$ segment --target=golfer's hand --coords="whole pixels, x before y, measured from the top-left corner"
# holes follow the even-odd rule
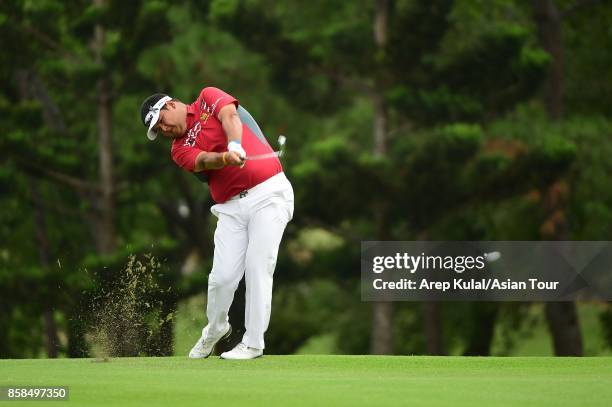
[[[241,144],[239,141],[232,141],[228,143],[228,151],[237,153],[240,158],[244,160],[246,159],[246,153]],[[244,161],[243,164],[239,166],[241,169],[244,165]]]
[[[241,157],[237,152],[233,151],[228,151],[225,155],[225,161],[226,165],[239,166],[243,166],[245,162],[245,158]]]
[[[228,143],[228,151],[232,152],[236,152],[240,157],[245,158],[246,158],[246,153],[242,146],[241,146],[240,142],[236,141],[232,141]]]

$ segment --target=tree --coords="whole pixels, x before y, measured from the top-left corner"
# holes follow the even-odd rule
[[[113,174],[116,163],[112,139],[114,104],[120,93],[133,92],[135,85],[144,81],[133,60],[148,46],[164,40],[166,36],[163,3],[146,6],[134,1],[127,8],[123,3],[95,0],[92,4],[82,3],[67,4],[49,0],[42,2],[12,2],[1,6],[3,37],[7,39],[7,47],[3,49],[9,62],[2,69],[2,99],[8,110],[3,119],[9,131],[2,144],[8,160],[14,164],[14,178],[25,177],[32,184],[30,196],[21,197],[35,202],[36,226],[41,263],[38,268],[49,269],[51,256],[65,259],[64,264],[76,274],[82,273],[79,267],[92,248],[99,256],[109,256],[115,252],[118,238],[117,234],[116,203],[119,181]],[[58,233],[44,220],[46,211],[51,208],[45,202],[54,202],[58,211],[71,214],[75,228],[90,227],[90,239],[83,239],[77,232],[71,235],[71,247],[58,251],[59,242],[50,248],[46,236]],[[68,353],[73,356],[84,355],[83,327],[79,326],[83,311],[77,301],[63,303],[63,309],[67,314],[69,337]],[[52,311],[61,304],[51,302],[45,312],[49,338],[54,337]],[[51,185],[58,189],[53,200],[47,199],[50,193],[39,187],[38,183]],[[49,300],[54,301],[63,295],[57,291]],[[158,28],[152,33],[147,27],[152,24]],[[67,250],[73,254],[70,259],[64,257]],[[25,125],[24,118],[30,121],[30,126]],[[71,288],[83,290],[78,284]],[[89,106],[96,106],[95,114]]]
[[[583,5],[598,3],[588,1],[577,2],[571,7],[563,11],[559,10],[554,0],[533,0],[534,17],[538,30],[541,46],[551,55],[551,62],[544,91],[543,97],[549,118],[555,121],[562,119],[564,108],[565,79],[564,66],[564,43],[562,35],[562,27],[563,19]],[[561,356],[582,356],[583,352],[581,335],[576,306],[573,302],[560,303],[556,302],[548,302],[546,306],[546,315],[553,341],[555,354]],[[569,193],[569,182],[561,181],[542,193],[547,194],[544,203],[545,210],[548,214],[548,219],[542,227],[542,238],[552,240],[568,240],[570,231],[567,219],[567,205]]]
[[[535,84],[541,79],[546,60],[538,51],[529,46],[529,33],[515,25],[501,24],[497,29],[482,32],[473,43],[457,48],[445,44],[445,36],[455,34],[456,28],[448,17],[454,5],[452,1],[417,3],[377,1],[372,4],[350,4],[331,10],[323,3],[311,2],[299,11],[283,6],[266,7],[246,2],[236,2],[231,8],[211,7],[211,14],[219,25],[233,34],[249,47],[259,52],[271,62],[273,73],[271,79],[277,88],[299,106],[330,113],[339,110],[347,98],[367,97],[372,107],[373,137],[369,140],[359,137],[367,145],[371,145],[375,160],[388,160],[387,149],[407,133],[405,129],[461,120],[485,120],[500,114],[531,95]],[[392,234],[390,196],[402,196],[397,190],[383,186],[378,192],[378,202],[361,206],[362,211],[374,216],[376,226],[372,225],[369,237],[380,240],[405,237]],[[374,304],[372,332],[372,350],[377,353],[392,353],[391,305]],[[421,223],[409,230],[412,236],[422,236],[425,225]],[[436,311],[432,305],[432,320],[435,326]],[[310,15],[318,15],[318,19],[303,18]],[[376,178],[372,185],[380,184],[381,178]],[[342,220],[336,217],[332,222],[336,225]],[[405,163],[394,162],[398,169]],[[393,141],[388,136],[397,133]],[[344,143],[338,139],[333,145]],[[499,66],[510,67],[500,71]],[[440,342],[432,339],[429,343]]]

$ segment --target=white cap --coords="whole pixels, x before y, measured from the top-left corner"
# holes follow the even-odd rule
[[[173,99],[169,96],[165,96],[160,99],[152,106],[150,107],[148,112],[145,118],[145,125],[149,125],[148,126],[147,136],[149,140],[155,140],[157,136],[156,132],[152,130],[157,123],[159,118],[161,109],[162,109],[166,102]]]

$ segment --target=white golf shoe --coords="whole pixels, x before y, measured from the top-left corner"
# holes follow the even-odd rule
[[[241,360],[252,359],[260,357],[263,355],[263,350],[249,347],[245,344],[241,342],[235,347],[230,351],[222,353],[220,356],[222,359],[237,360]]]
[[[231,325],[228,323],[227,329],[220,334],[213,337],[208,335],[208,324],[202,331],[202,335],[193,347],[189,353],[189,358],[193,359],[206,358],[211,355],[216,345],[220,340],[225,339],[229,337],[232,331]]]

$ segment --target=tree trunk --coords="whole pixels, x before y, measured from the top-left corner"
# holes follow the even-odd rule
[[[39,253],[40,263],[43,270],[49,270],[50,266],[50,249],[46,225],[45,212],[37,183],[35,180],[30,180],[30,188],[35,208],[35,215],[36,239]],[[42,299],[44,308],[43,314],[45,329],[45,345],[48,358],[57,358],[59,351],[59,342],[57,332],[57,327],[54,318],[54,307],[49,297]]]
[[[17,73],[17,81],[21,100],[35,99],[40,101],[43,106],[43,119],[46,125],[58,131],[65,129],[64,123],[57,107],[51,100],[38,78],[32,71],[22,70]],[[36,179],[30,179],[30,190],[35,212],[35,235],[38,249],[41,268],[45,271],[49,269],[51,262],[50,248],[46,223],[46,219],[45,210]],[[54,314],[53,305],[49,298],[41,299],[44,308],[43,315],[45,334],[45,345],[48,358],[57,358],[59,353],[59,342],[57,332],[57,326],[54,319]]]
[[[490,356],[492,342],[494,335],[494,330],[499,308],[499,303],[477,303],[479,304],[474,304],[472,316],[471,318],[476,322],[471,332],[467,348],[464,352],[464,356]]]
[[[532,0],[535,21],[538,28],[539,39],[542,46],[550,55],[552,59],[545,87],[544,101],[549,117],[554,120],[561,119],[563,112],[564,78],[563,42],[561,28],[561,16],[554,0]],[[575,303],[570,302],[566,303],[547,303],[545,307],[548,325],[553,339],[554,348],[556,356],[582,355],[582,340]],[[564,182],[558,182],[547,191],[545,207],[548,217],[542,228],[543,238],[551,240],[567,240],[569,236],[568,224],[566,218],[565,202],[568,188]]]
[[[547,51],[552,59],[549,67],[549,71],[544,90],[544,98],[545,104],[549,117],[554,120],[561,118],[563,111],[564,83],[564,68],[563,49],[560,14],[555,4],[554,0],[532,0],[534,17],[538,30],[539,39],[543,49]]]
[[[105,255],[111,254],[116,249],[115,236],[115,190],[113,176],[113,155],[112,132],[112,107],[110,91],[110,82],[108,74],[104,72],[96,84],[97,104],[97,119],[100,187],[102,192],[101,197],[94,207],[97,208],[94,237],[98,254]],[[96,24],[94,30],[94,40],[92,46],[95,62],[102,66],[104,63],[102,55],[105,44],[105,28],[100,24]],[[105,6],[105,0],[94,0],[95,6],[101,7]]]
[[[576,306],[574,302],[559,303],[555,302],[548,302],[545,306],[545,314],[552,339],[554,350],[556,356],[583,356],[582,338]],[[561,180],[550,186],[546,192],[543,204],[547,217],[541,228],[541,236],[547,240],[569,240],[569,229],[566,217],[566,204],[569,193],[569,184],[565,181]]]
[[[545,311],[547,321],[552,337],[554,352],[556,356],[583,356],[583,350],[581,332],[575,302],[546,302]]]
[[[441,309],[440,303],[432,301],[422,302],[423,326],[426,344],[426,354],[433,355],[445,355],[443,336]],[[426,230],[422,230],[418,236],[418,240],[427,240],[430,239]]]
[[[372,99],[374,112],[373,119],[374,155],[381,157],[386,154],[387,146],[388,120],[388,111],[384,96],[385,86],[384,79],[380,74],[375,76],[375,87],[372,93]],[[376,5],[375,9],[374,24],[374,39],[381,57],[386,51],[388,32],[388,4],[387,0],[375,0]]]
[[[391,302],[372,302],[372,309],[371,354],[393,354],[394,350],[393,337],[393,316],[394,304]],[[387,112],[381,96],[377,94],[374,97],[374,155],[382,157],[386,152],[386,142]],[[374,217],[376,224],[378,240],[384,241],[389,239],[389,233],[386,218],[387,205],[383,201],[374,208],[375,212]]]
[[[382,157],[386,154],[387,146],[388,114],[386,104],[383,96],[376,89],[372,98],[374,109],[373,126],[374,148],[374,154],[377,156]]]
[[[394,353],[393,334],[393,314],[394,304],[390,302],[372,302],[371,354],[390,354]],[[387,146],[388,113],[384,95],[385,84],[381,78],[376,78],[375,85],[371,95],[373,107],[373,154],[381,158],[386,154]],[[374,37],[379,52],[384,54],[387,42],[388,24],[388,0],[376,0],[374,21],[373,25]],[[382,204],[375,208],[375,217],[377,224],[378,240],[386,240],[388,233],[386,226],[386,205]]]
[[[439,303],[433,302],[422,302],[423,309],[424,323],[426,342],[426,353],[430,355],[444,355],[445,353],[443,342],[440,309]]]
[[[69,358],[81,358],[89,356],[89,348],[85,336],[85,324],[81,317],[87,312],[78,305],[73,308],[72,314],[67,315],[68,348],[67,351]]]
[[[394,350],[393,333],[393,316],[394,304],[391,302],[374,302],[372,305],[372,330],[371,353],[379,355],[388,354],[393,354]]]

